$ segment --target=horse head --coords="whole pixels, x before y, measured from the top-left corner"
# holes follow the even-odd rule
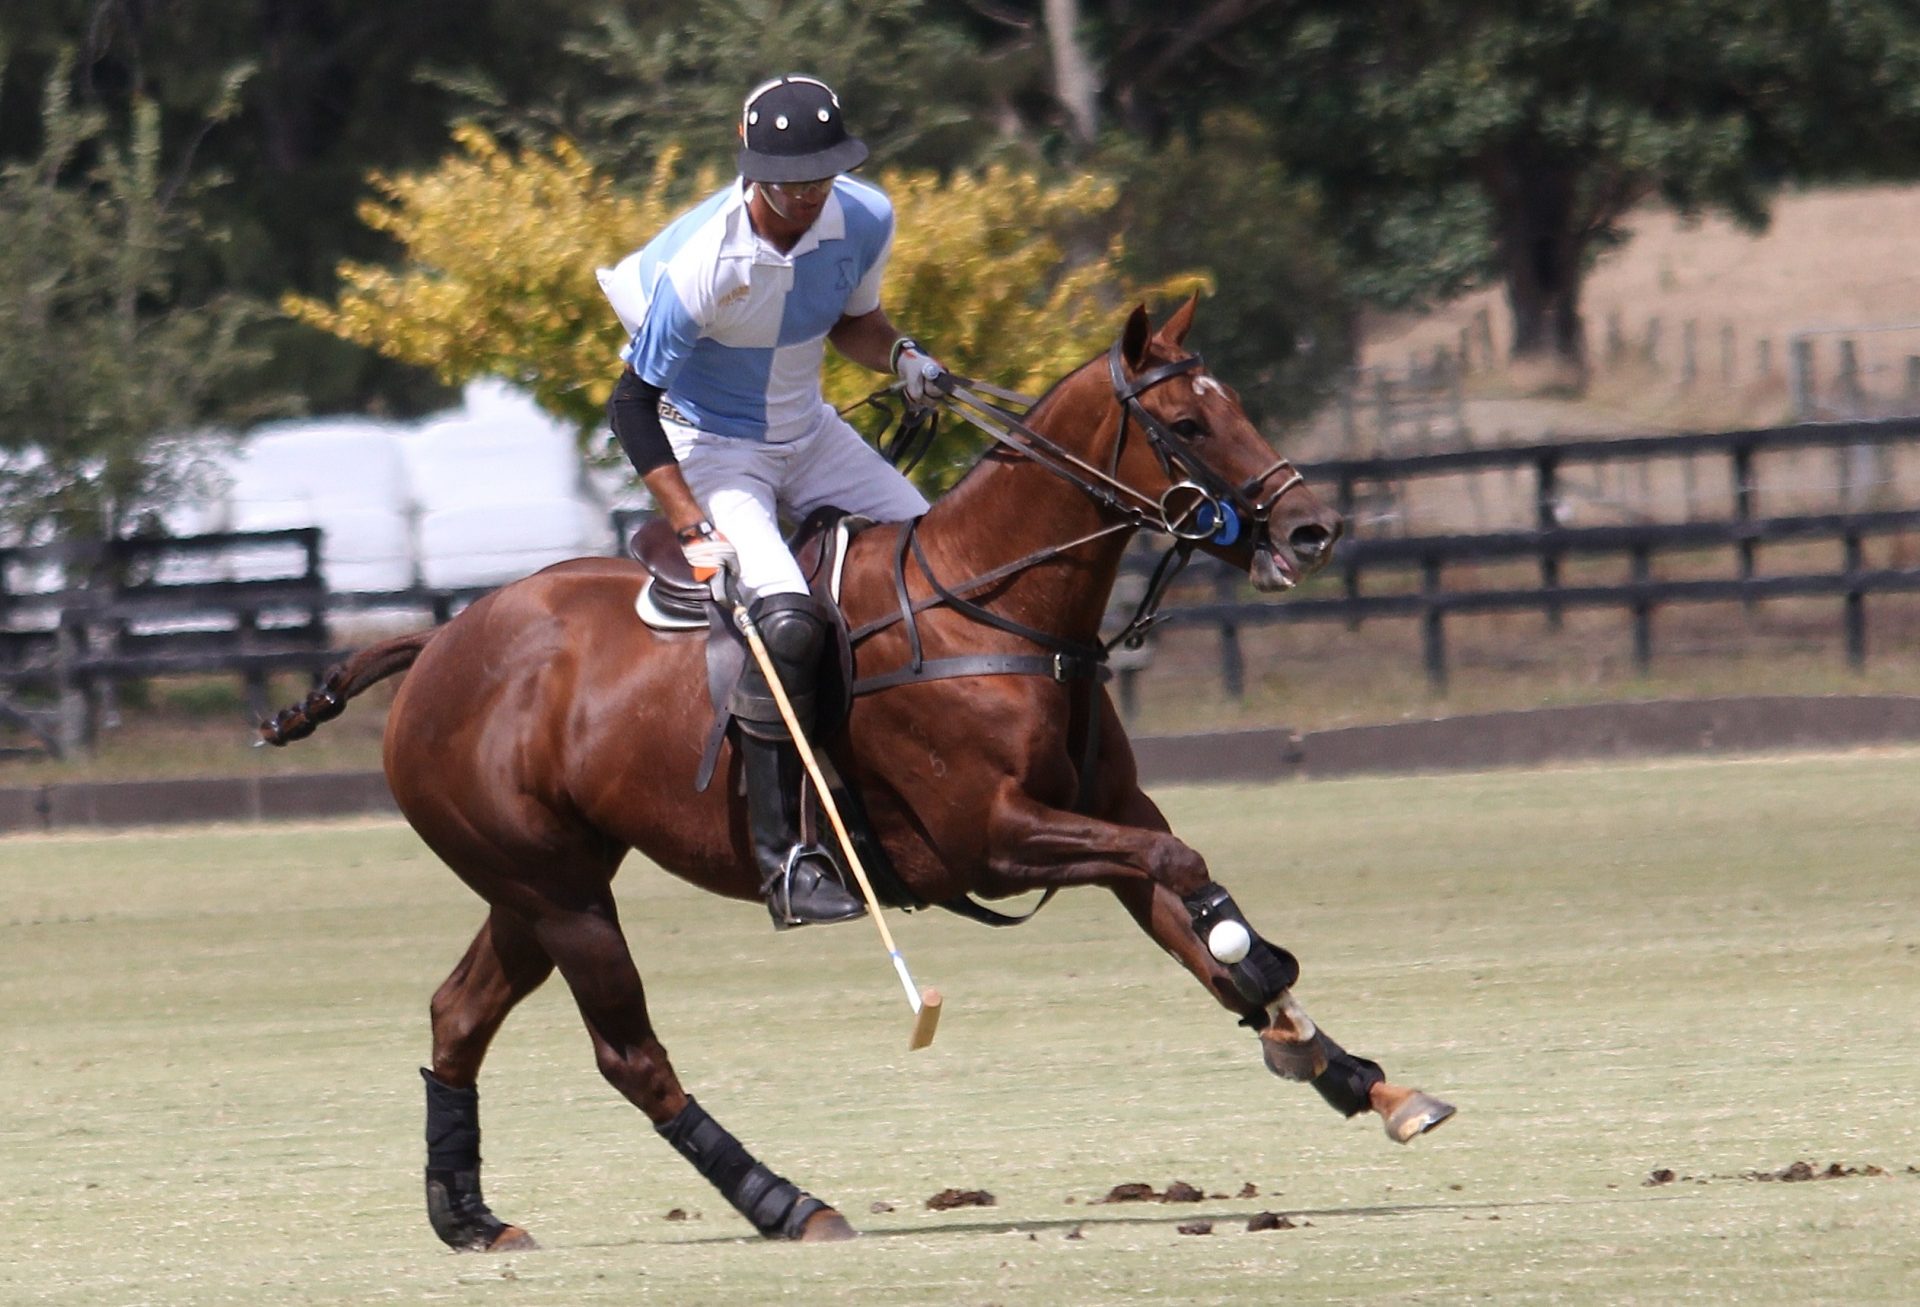
[[[1183,347],[1198,302],[1191,298],[1155,332],[1143,307],[1135,308],[1109,355],[1107,370],[1120,411],[1118,431],[1109,457],[1116,479],[1157,500],[1167,529],[1248,574],[1251,584],[1260,591],[1287,590],[1326,564],[1343,529],[1342,519],[1317,496],[1287,459],[1280,457],[1249,420],[1235,391],[1206,372],[1201,359]]]

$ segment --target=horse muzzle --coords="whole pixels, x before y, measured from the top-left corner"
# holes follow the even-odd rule
[[[1275,540],[1270,526],[1262,531],[1256,541],[1249,570],[1250,584],[1260,592],[1284,592],[1320,570],[1331,558],[1335,544],[1341,533],[1341,524],[1336,520],[1330,525],[1314,520],[1291,526],[1282,542]]]

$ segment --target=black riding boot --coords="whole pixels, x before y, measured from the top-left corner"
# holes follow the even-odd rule
[[[751,843],[763,878],[761,888],[776,929],[849,920],[865,914],[865,904],[842,885],[828,851],[817,844],[799,843],[801,763],[790,741],[759,738],[744,731],[739,738],[747,784]]]
[[[864,914],[866,905],[842,884],[830,855],[822,846],[799,843],[801,764],[765,679],[756,663],[748,662],[731,705],[739,727],[738,743],[746,779],[751,843],[762,878],[761,889],[776,929],[849,920]],[[827,619],[811,596],[771,595],[754,602],[751,613],[803,732],[813,724],[819,659],[825,640]]]

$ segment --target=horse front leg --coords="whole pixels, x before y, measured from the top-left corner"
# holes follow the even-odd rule
[[[1423,1092],[1389,1083],[1377,1063],[1350,1054],[1315,1024],[1292,994],[1300,970],[1293,954],[1263,938],[1246,919],[1225,888],[1212,880],[1200,855],[1175,836],[1153,802],[1137,790],[1123,802],[1114,822],[1059,811],[1021,794],[1006,797],[994,810],[992,870],[1001,878],[1036,885],[1104,884],[1117,895],[1143,929],[1259,1037],[1266,1066],[1284,1079],[1310,1082],[1327,1102],[1348,1117],[1371,1111],[1382,1116],[1389,1137],[1404,1144],[1454,1115],[1453,1107]]]

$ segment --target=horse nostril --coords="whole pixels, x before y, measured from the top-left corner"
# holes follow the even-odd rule
[[[1288,535],[1288,544],[1296,556],[1303,562],[1310,563],[1318,560],[1331,548],[1336,534],[1321,524],[1307,523],[1293,528]]]

